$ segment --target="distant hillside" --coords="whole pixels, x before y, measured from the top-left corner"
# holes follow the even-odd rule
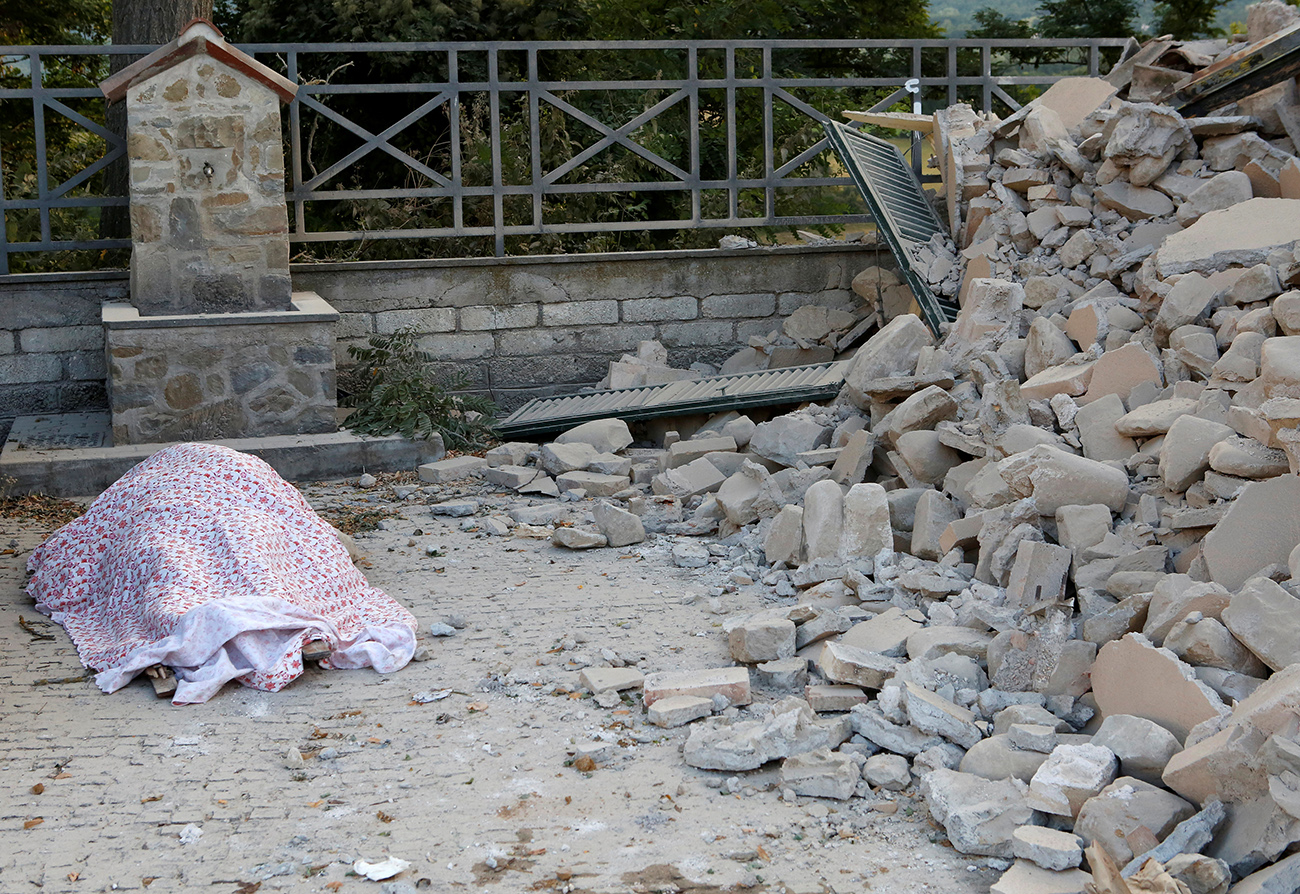
[[[944,29],[945,36],[961,37],[974,22],[973,15],[976,10],[985,7],[993,7],[1009,18],[1035,18],[1037,14],[1038,0],[931,0],[930,13],[932,19]],[[1245,23],[1246,7],[1255,0],[1232,0],[1221,9],[1218,19],[1218,25],[1226,30],[1234,22]],[[1139,21],[1146,23],[1143,33],[1150,37],[1149,25],[1152,15],[1153,0],[1139,0]]]

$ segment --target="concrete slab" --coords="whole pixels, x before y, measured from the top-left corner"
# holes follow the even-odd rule
[[[0,454],[0,476],[15,479],[10,492],[16,495],[39,492],[62,497],[95,495],[106,489],[132,467],[172,443],[142,444],[118,446],[88,446],[111,443],[108,413],[85,413],[60,416],[19,417]],[[346,430],[328,433],[217,440],[212,442],[260,457],[289,481],[331,480],[369,472],[412,470],[422,463],[437,461],[446,454],[441,440],[413,441],[397,436],[377,438],[358,436]]]

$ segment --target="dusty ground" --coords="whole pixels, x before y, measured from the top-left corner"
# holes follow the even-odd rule
[[[580,664],[611,655],[650,671],[730,665],[720,628],[723,615],[770,605],[760,584],[716,597],[722,573],[673,567],[668,536],[627,549],[572,553],[540,541],[461,530],[465,519],[435,519],[423,502],[395,502],[390,489],[328,485],[307,489],[315,507],[397,509],[382,530],[356,538],[368,555],[367,577],[411,609],[423,626],[448,619],[465,626],[450,638],[426,639],[430,658],[392,675],[312,669],[280,694],[229,686],[207,704],[177,708],[155,697],[144,678],[108,697],[88,682],[64,631],[37,614],[22,589],[26,556],[51,530],[39,523],[0,518],[0,891],[376,891],[447,890],[615,892],[636,891],[985,891],[998,874],[986,861],[955,854],[912,793],[845,801],[781,800],[774,767],[735,777],[688,768],[678,755],[688,730],[664,731],[645,723],[639,696],[610,711],[576,693]],[[349,872],[353,859],[380,860],[388,854],[412,863],[393,883],[370,882]],[[574,744],[591,740],[610,742],[614,756],[592,773],[568,767]],[[528,502],[499,493],[486,501],[502,510]],[[285,765],[291,746],[309,756],[300,768]],[[198,840],[183,845],[180,834],[189,824],[202,831]],[[448,690],[446,698],[421,704],[413,697]]]

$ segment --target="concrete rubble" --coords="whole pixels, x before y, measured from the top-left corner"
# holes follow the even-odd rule
[[[640,440],[618,419],[585,424],[548,444],[502,444],[480,465],[453,458],[421,469],[429,483],[479,477],[525,494],[544,478],[560,511],[526,521],[566,548],[616,548],[666,537],[678,566],[727,575],[717,595],[743,590],[766,595],[771,607],[718,624],[734,667],[583,681],[590,692],[641,690],[653,724],[685,728],[682,757],[689,766],[738,773],[776,764],[788,798],[921,798],[958,852],[1007,860],[1000,891],[1060,891],[1158,891],[1295,890],[1300,837],[1300,318],[1300,168],[1287,115],[1246,114],[1257,102],[1191,119],[1155,101],[1147,80],[1158,67],[1187,73],[1238,47],[1225,41],[1197,41],[1193,53],[1168,40],[1150,42],[1140,65],[1121,66],[1109,79],[1069,78],[1004,122],[955,106],[934,116],[954,241],[931,256],[960,286],[961,314],[938,339],[923,325],[898,278],[878,270],[867,278],[889,321],[856,350],[839,397],[827,405],[679,419]],[[805,307],[770,337],[755,338],[723,372],[832,359],[863,317]],[[610,387],[670,380],[665,354],[648,344],[610,369]]]

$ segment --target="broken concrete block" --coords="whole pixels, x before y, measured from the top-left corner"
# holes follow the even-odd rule
[[[1119,758],[1121,771],[1124,775],[1137,778],[1154,785],[1161,785],[1161,775],[1167,763],[1181,748],[1178,740],[1171,732],[1153,721],[1132,715],[1117,714],[1106,717],[1093,737],[1093,744],[1110,749]]]
[[[876,438],[870,431],[858,430],[849,436],[831,468],[831,480],[843,485],[853,485],[863,482],[868,469],[873,461]]]
[[[591,446],[598,453],[617,453],[631,444],[633,439],[626,421],[612,418],[596,420],[581,424],[555,437],[555,443],[566,444],[582,443]]]
[[[593,510],[593,515],[597,526],[605,536],[610,546],[620,547],[642,542],[647,538],[641,519],[633,513],[615,506],[607,502],[602,501],[597,503]]]
[[[1115,428],[1118,433],[1126,437],[1147,438],[1166,433],[1176,420],[1183,415],[1193,413],[1198,409],[1197,401],[1184,398],[1170,398],[1149,403],[1135,408],[1115,422]]]
[[[899,436],[909,431],[932,429],[940,422],[957,418],[958,404],[945,390],[936,386],[929,386],[913,394],[891,411],[885,425],[878,432],[892,445],[896,443]]]
[[[973,712],[910,682],[904,684],[904,706],[911,724],[921,732],[940,736],[964,748],[970,748],[983,738],[983,734],[975,724]]]
[[[1086,458],[1098,461],[1125,461],[1138,450],[1133,439],[1120,435],[1115,429],[1115,423],[1126,414],[1124,403],[1117,394],[1109,394],[1080,407],[1075,417],[1075,422],[1079,430],[1079,438]]]
[[[644,675],[634,668],[588,667],[583,670],[579,678],[579,684],[593,694],[622,691],[630,689],[640,689],[644,682]]]
[[[1074,832],[1088,844],[1095,844],[1105,850],[1117,864],[1122,866],[1131,860],[1134,855],[1128,837],[1141,827],[1148,829],[1158,841],[1166,836],[1182,821],[1192,816],[1197,811],[1194,806],[1176,795],[1135,778],[1125,776],[1115,780],[1081,807],[1074,826]]]
[[[1154,357],[1139,343],[1131,342],[1117,349],[1106,351],[1095,363],[1087,391],[1078,401],[1085,405],[1108,395],[1116,395],[1127,402],[1133,388],[1145,382],[1162,384],[1161,368]]]
[[[417,470],[421,481],[436,484],[441,484],[466,479],[488,468],[486,460],[472,456],[460,456],[420,465]]]
[[[896,445],[898,454],[906,464],[907,468],[917,481],[931,485],[940,483],[949,470],[963,461],[961,455],[951,448],[941,442],[939,434],[933,431],[912,431],[899,436]]]
[[[587,497],[610,497],[630,487],[630,479],[626,476],[608,475],[594,472],[575,471],[557,475],[556,484],[561,492],[583,491]]]
[[[1300,503],[1300,475],[1285,475],[1247,485],[1231,504],[1226,514],[1204,538],[1202,553],[1210,579],[1232,590],[1238,589],[1251,577],[1272,564],[1286,564],[1291,553],[1300,543],[1300,514],[1294,510]]]
[[[879,690],[897,669],[899,663],[895,659],[838,642],[831,641],[824,644],[818,657],[817,662],[823,676],[835,682]]]
[[[937,561],[945,552],[940,547],[943,535],[949,525],[961,518],[961,513],[957,506],[940,492],[935,490],[925,490],[917,500],[912,527],[911,553],[919,558]]]
[[[972,343],[984,336],[1007,329],[1018,316],[1023,306],[1025,295],[1024,288],[1018,283],[997,279],[974,279],[970,283],[965,300],[945,344]]]
[[[699,719],[712,716],[712,699],[686,695],[662,697],[647,709],[647,719],[649,723],[662,728],[677,728]]]
[[[1267,673],[1265,666],[1253,653],[1217,619],[1205,617],[1198,612],[1193,612],[1174,625],[1162,644],[1184,661],[1197,667],[1217,668],[1254,677],[1261,677]]]
[[[578,550],[604,547],[608,545],[606,537],[598,531],[576,527],[558,527],[551,535],[552,543],[570,549]]]
[[[780,780],[782,786],[793,789],[797,795],[808,797],[821,797],[846,800],[855,793],[860,774],[858,764],[848,755],[823,748],[786,758],[781,767]]]
[[[1289,856],[1267,867],[1251,873],[1231,887],[1233,894],[1291,894],[1300,888],[1300,852]]]
[[[844,497],[839,485],[829,480],[822,480],[810,486],[805,494],[803,512],[803,538],[806,560],[810,562],[838,555],[843,527]]]
[[[1118,760],[1110,750],[1096,745],[1063,745],[1057,746],[1035,773],[1030,782],[1026,803],[1038,810],[1055,815],[1073,817],[1077,816],[1085,801],[1101,792],[1115,777],[1118,771]]]
[[[733,452],[737,450],[737,445],[734,439],[728,436],[698,438],[674,443],[669,448],[668,469],[679,467],[714,452]]]
[[[896,724],[885,717],[878,704],[870,703],[851,708],[849,716],[852,731],[885,750],[900,755],[915,756],[928,749],[946,744],[941,738],[924,734],[908,726]]]
[[[557,477],[568,472],[584,470],[601,452],[585,442],[575,442],[570,444],[553,443],[544,445],[539,449],[538,466],[550,475]]]
[[[1278,248],[1292,248],[1300,239],[1300,200],[1277,198],[1253,198],[1225,209],[1208,213],[1182,232],[1169,235],[1154,256],[1156,270],[1162,278],[1192,271],[1208,274],[1234,266],[1248,267],[1265,262],[1272,251]]]
[[[924,628],[924,624],[911,617],[900,608],[893,607],[872,618],[857,624],[838,638],[841,644],[895,658],[903,657],[906,653],[906,645],[908,637]]]
[[[1047,754],[1022,750],[1011,744],[1009,734],[1004,733],[985,738],[967,751],[959,766],[960,771],[991,779],[1002,779],[1015,778],[1027,784],[1048,756]]]
[[[1199,723],[1226,713],[1227,709],[1215,693],[1196,678],[1190,667],[1168,650],[1157,648],[1142,634],[1130,633],[1115,641],[1106,643],[1099,651],[1092,673],[1093,693],[1102,718],[1120,714],[1131,714],[1151,720],[1169,730],[1180,742],[1186,739],[1188,732]],[[1133,686],[1133,680],[1142,680],[1142,686]]]
[[[1040,400],[1049,400],[1056,395],[1080,396],[1086,393],[1092,377],[1095,362],[1089,361],[1084,363],[1059,365],[1047,368],[1036,374],[1020,385],[1020,395],[1025,401]]]
[[[1263,387],[1265,396],[1269,398],[1300,398],[1300,336],[1280,336],[1266,339],[1261,346],[1259,380]]]
[[[764,662],[756,665],[753,672],[755,684],[763,688],[785,692],[803,692],[808,684],[808,665],[806,660],[798,658],[791,658],[774,661]]]
[[[793,414],[787,414],[760,424],[756,427],[749,444],[749,452],[785,466],[794,466],[798,461],[798,454],[829,445],[833,429],[824,427],[809,417]]]
[[[738,471],[728,477],[716,492],[716,500],[729,521],[738,526],[743,526],[759,519],[757,504],[762,485],[770,476],[765,468],[746,460]]]
[[[1209,460],[1210,468],[1222,474],[1252,479],[1274,478],[1290,471],[1284,451],[1265,446],[1252,438],[1230,437],[1215,444],[1210,453]]]
[[[777,513],[763,541],[764,557],[769,564],[780,562],[791,566],[800,564],[803,542],[803,508],[795,505],[786,505]]]
[[[1062,364],[1077,353],[1077,348],[1067,335],[1058,327],[1045,317],[1037,316],[1031,323],[1026,342],[1024,369],[1025,375],[1031,378],[1046,369]]]
[[[1174,212],[1174,204],[1164,193],[1154,189],[1146,188],[1122,181],[1117,180],[1097,187],[1094,191],[1094,196],[1099,205],[1116,211],[1131,221],[1140,221],[1167,216]]]
[[[1082,861],[1082,847],[1079,837],[1070,832],[1038,826],[1023,826],[1014,831],[1012,841],[1012,853],[1017,859],[1029,861],[1044,869],[1059,872],[1078,867]]]
[[[1017,827],[1036,823],[1037,813],[1025,802],[1026,788],[1023,783],[1012,779],[993,781],[958,771],[938,769],[921,778],[920,789],[934,819],[943,826],[954,848],[960,853],[1008,858],[1012,856],[1012,835]]]
[[[903,756],[892,754],[877,754],[867,758],[862,770],[862,776],[871,786],[889,791],[902,791],[911,784],[912,777],[908,761]]]
[[[852,485],[843,497],[841,535],[836,554],[844,558],[871,557],[876,555],[880,550],[893,547],[893,535],[888,497],[883,487],[874,483],[860,483]],[[839,490],[839,485],[832,481],[819,483]],[[812,558],[811,542],[805,532],[805,539],[809,546],[809,558]],[[808,501],[805,497],[805,524],[808,517]],[[808,497],[813,493],[810,487]]]
[[[1160,452],[1159,467],[1161,478],[1166,488],[1175,493],[1181,493],[1201,478],[1209,468],[1209,454],[1214,445],[1234,435],[1234,431],[1229,426],[1189,414],[1178,417],[1171,426]]]
[[[691,695],[710,699],[715,695],[722,695],[730,705],[745,705],[751,702],[749,671],[742,667],[729,667],[692,671],[673,671],[656,673],[646,676],[644,684],[644,700],[647,708],[660,698],[676,695]]]
[[[858,349],[845,375],[845,381],[850,398],[861,408],[869,408],[872,402],[868,394],[872,382],[877,379],[894,376],[908,376],[914,374],[921,347],[933,346],[933,337],[923,322],[912,313],[895,317]]]
[[[1156,847],[1144,852],[1136,852],[1132,861],[1122,869],[1126,873],[1134,873],[1149,859],[1165,863],[1171,875],[1178,877],[1187,864],[1174,862],[1181,856],[1196,857],[1212,841],[1216,832],[1226,818],[1227,810],[1221,801],[1213,801],[1196,814],[1182,821]],[[1212,884],[1195,890],[1211,890],[1217,887],[1221,880],[1225,893],[1227,880],[1231,877],[1228,865],[1213,858],[1198,858],[1218,866],[1199,866],[1195,872],[1196,877],[1204,876],[1202,880],[1212,880]]]
[[[1272,580],[1260,577],[1251,580],[1234,596],[1222,613],[1222,621],[1229,631],[1268,667],[1276,671],[1300,661],[1300,601]],[[1249,675],[1262,676],[1259,672]]]
[[[720,489],[726,478],[721,472],[706,459],[701,458],[676,469],[672,469],[655,476],[650,489],[657,495],[672,495],[684,500],[701,494],[714,492]]]
[[[488,482],[515,490],[518,490],[536,478],[540,471],[534,468],[512,465],[502,465],[495,467],[490,467],[484,470],[484,477]]]
[[[871,697],[861,688],[849,685],[823,684],[823,685],[807,685],[804,690],[804,697],[812,709],[819,714],[835,712],[847,712],[857,705],[869,702]]]
[[[998,472],[1007,483],[1016,498],[1032,497],[1041,515],[1054,515],[1061,506],[1099,502],[1117,512],[1122,509],[1128,497],[1128,475],[1112,466],[1069,453],[1050,445],[1040,445],[1028,451],[1008,457],[998,464]]]
[[[1028,608],[1046,600],[1058,602],[1064,599],[1067,579],[1073,555],[1069,548],[1036,541],[1022,541],[1018,547],[1006,590],[1008,606]]]
[[[990,634],[969,628],[959,627],[927,627],[909,636],[907,640],[907,654],[910,659],[934,660],[948,654],[953,653],[978,660],[985,658],[989,643],[992,638]]]
[[[1177,208],[1177,218],[1184,227],[1190,226],[1208,212],[1224,209],[1254,197],[1250,179],[1245,173],[1238,171],[1227,171],[1216,175],[1194,190],[1188,196],[1186,202]]]
[[[728,645],[732,658],[738,662],[749,663],[764,662],[794,657],[795,648],[795,623],[783,618],[759,618],[740,619],[726,625]]]
[[[677,542],[672,549],[672,557],[674,565],[683,568],[701,568],[709,565],[710,555],[708,548],[701,544],[692,542]]]
[[[771,761],[817,750],[835,748],[850,736],[850,722],[845,716],[820,721],[802,699],[788,698],[775,704],[772,715],[764,719],[717,725],[697,724],[683,747],[683,760],[690,766],[705,769],[740,771],[755,769]]]
[[[1018,860],[989,888],[989,894],[1084,894],[1092,890],[1092,874],[1076,868],[1059,871],[1045,869],[1029,861]]]

